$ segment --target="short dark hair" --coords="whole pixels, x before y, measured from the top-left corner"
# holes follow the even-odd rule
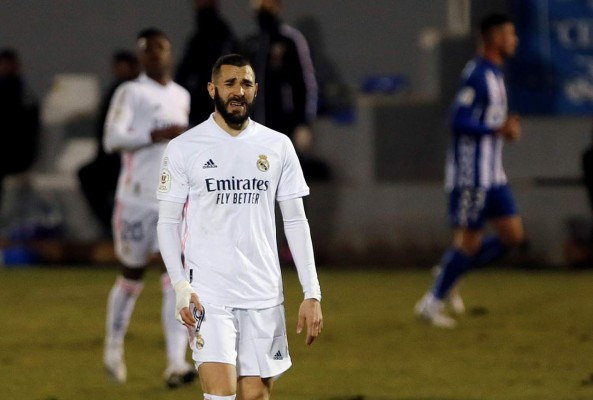
[[[150,28],[146,28],[140,31],[137,36],[137,40],[144,39],[148,39],[156,36],[165,38],[165,39],[169,40],[168,36],[161,30],[157,28],[151,27]]]
[[[213,79],[219,74],[222,66],[225,65],[230,65],[238,67],[249,66],[253,69],[253,67],[249,59],[243,55],[237,54],[230,54],[219,57],[213,66],[211,75]]]
[[[507,15],[499,13],[493,13],[485,16],[481,19],[479,25],[480,33],[483,38],[487,37],[492,31],[492,30],[508,23],[513,23],[513,20]]]

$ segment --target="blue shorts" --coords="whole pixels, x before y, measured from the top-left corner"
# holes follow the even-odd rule
[[[505,185],[487,189],[483,188],[455,188],[449,195],[449,200],[448,217],[451,226],[457,228],[468,228],[474,230],[481,230],[484,226],[487,220],[495,218],[510,216],[517,214],[516,206],[509,185]]]

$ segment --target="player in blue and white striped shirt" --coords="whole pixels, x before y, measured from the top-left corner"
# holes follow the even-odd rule
[[[453,243],[444,255],[433,287],[416,306],[415,312],[418,316],[439,327],[454,327],[457,322],[444,313],[444,300],[452,300],[453,311],[464,312],[463,301],[452,289],[462,274],[472,267],[494,260],[504,254],[509,248],[520,245],[526,240],[521,219],[518,215],[502,164],[502,152],[504,141],[517,141],[521,134],[518,116],[508,114],[507,97],[502,68],[504,61],[514,55],[518,42],[513,22],[505,15],[491,14],[482,19],[480,26],[482,45],[481,54],[467,64],[462,74],[461,85],[452,108],[451,125],[453,136],[446,163],[446,188],[449,194],[448,214],[453,231]],[[484,237],[483,229],[487,221],[491,222],[498,234]]]

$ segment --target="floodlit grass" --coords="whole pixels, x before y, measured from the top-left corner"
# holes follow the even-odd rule
[[[296,275],[291,268],[285,270],[286,303],[293,367],[275,384],[273,399],[314,399],[414,400],[461,399],[573,400],[593,398],[593,310],[591,272],[524,271],[493,269],[479,271],[467,277],[462,290],[468,310],[456,330],[439,330],[417,322],[412,315],[413,305],[431,282],[430,272],[419,270],[345,270],[320,268],[325,326],[322,336],[311,348],[304,345],[304,337],[295,335],[296,315],[301,296]],[[161,298],[157,271],[148,271],[146,287],[137,304],[126,342],[128,383],[122,386],[112,385],[103,373],[102,356],[106,297],[116,275],[115,268],[50,268],[0,269],[0,399],[53,400],[77,399],[94,400],[121,399],[202,399],[198,384],[171,391],[165,388],[161,377],[165,364],[160,318]]]

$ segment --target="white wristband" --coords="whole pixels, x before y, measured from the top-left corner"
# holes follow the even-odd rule
[[[179,322],[183,324],[183,321],[181,317],[180,312],[185,306],[189,308],[191,299],[191,294],[195,292],[189,282],[185,280],[179,281],[174,287],[176,299],[175,313],[175,317]]]

